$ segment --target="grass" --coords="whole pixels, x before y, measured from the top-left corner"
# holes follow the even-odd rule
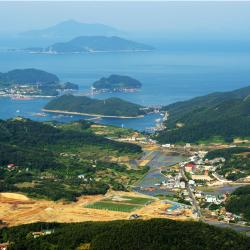
[[[135,197],[123,196],[120,198],[129,199],[123,202],[133,204],[143,205],[146,205],[152,202],[154,200],[150,198],[139,197]]]
[[[147,205],[153,201],[153,199],[149,198],[140,197],[122,196],[119,197],[121,200],[116,200],[111,198],[107,198],[97,202],[84,206],[87,208],[91,208],[105,210],[115,211],[126,212],[130,212],[136,209],[141,208],[146,205]]]
[[[87,208],[90,208],[104,210],[116,211],[123,212],[130,212],[134,210],[143,207],[140,205],[128,204],[120,203],[116,203],[105,201],[98,201],[100,202],[95,202],[95,203],[84,206]]]

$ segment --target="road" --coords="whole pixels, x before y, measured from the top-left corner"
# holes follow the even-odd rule
[[[182,177],[185,181],[186,185],[186,188],[189,194],[189,196],[192,200],[192,203],[194,208],[197,213],[197,215],[199,219],[199,220],[203,221],[203,217],[198,203],[196,200],[194,195],[191,189],[189,184],[188,179],[186,176],[184,168],[184,166],[180,167],[180,172],[182,176]]]

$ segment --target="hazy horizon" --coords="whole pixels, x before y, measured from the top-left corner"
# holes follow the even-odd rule
[[[172,37],[183,39],[190,37],[196,37],[196,39],[215,39],[250,40],[250,2],[152,2],[103,2],[23,2],[19,1],[17,2],[0,2],[0,9],[1,11],[0,22],[5,25],[0,25],[0,31],[2,35],[7,33],[14,34],[25,31],[47,28],[61,22],[71,19],[84,23],[98,23],[108,25],[120,30],[134,34],[138,33],[145,34],[155,33],[161,37],[169,36],[170,40]]]

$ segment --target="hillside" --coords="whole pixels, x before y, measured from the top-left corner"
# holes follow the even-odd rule
[[[112,27],[106,25],[100,24],[83,23],[73,20],[67,20],[65,21],[57,24],[50,27],[44,29],[27,31],[20,34],[23,37],[35,38],[46,39],[72,39],[78,36],[82,36],[107,35],[115,35],[119,33],[119,31]]]
[[[0,85],[1,95],[8,96],[18,96],[22,95],[35,96],[57,96],[61,91],[78,90],[78,85],[68,82],[64,83],[60,83],[59,78],[54,74],[42,70],[31,68],[26,69],[17,69],[10,71],[6,73],[0,73]]]
[[[137,104],[131,103],[127,101],[117,98],[109,98],[105,100],[101,100],[89,98],[90,97],[82,96],[65,95],[52,100],[44,107],[45,111],[60,111],[73,112],[85,114],[96,115],[106,116],[129,117],[135,117],[140,116],[146,114],[142,109],[143,107]]]
[[[243,219],[249,222],[250,222],[250,187],[248,184],[247,186],[243,186],[236,189],[230,196],[226,203],[226,209],[229,211],[238,215],[242,215]]]
[[[126,90],[131,90],[141,88],[142,84],[137,80],[128,76],[115,75],[111,75],[108,77],[103,77],[97,81],[93,83],[93,88],[98,91],[99,90],[105,91],[106,90],[114,92],[118,92]]]
[[[94,134],[90,129],[90,123],[83,121],[76,122],[73,124],[63,124],[53,123],[49,124],[41,123],[22,118],[17,118],[12,120],[0,121],[1,130],[0,135],[0,192],[22,192],[38,198],[48,198],[54,200],[64,199],[71,200],[75,200],[77,196],[84,194],[92,194],[105,193],[109,187],[116,187],[119,189],[126,189],[127,183],[122,181],[122,176],[131,181],[136,180],[142,174],[143,170],[135,171],[130,171],[125,167],[111,161],[111,160],[121,156],[125,156],[133,159],[141,154],[141,148],[136,145],[116,142]],[[107,170],[107,176],[105,180],[99,179],[99,175],[104,175]],[[85,175],[84,179],[79,179],[78,175]],[[108,174],[111,171],[114,175]]]
[[[231,148],[219,149],[213,150],[207,153],[206,158],[208,159],[212,159],[218,157],[222,157],[226,160],[225,161],[220,167],[217,171],[219,174],[230,180],[234,181],[239,180],[243,181],[243,177],[244,178],[250,175],[250,148],[244,147],[233,147]]]
[[[63,224],[55,223],[40,223],[24,225],[0,230],[0,239],[8,240],[13,243],[10,249],[15,250],[25,249],[28,250],[34,249],[38,250],[47,249],[64,250],[79,249],[102,250],[139,250],[143,249],[154,250],[158,249],[193,250],[203,250],[221,249],[234,250],[232,249],[245,250],[250,248],[250,239],[247,237],[227,229],[221,229],[201,223],[193,222],[181,222],[163,219],[154,219],[143,221],[139,220],[135,221],[92,222]],[[34,239],[31,232],[36,232],[44,229],[52,231],[51,235],[44,236]]]
[[[201,140],[208,140],[216,136],[222,137],[224,140],[229,141],[236,137],[245,137],[250,136],[250,87],[247,87],[224,93],[213,93],[205,96],[199,97],[186,101],[174,103],[163,108],[164,111],[168,111],[169,115],[168,119],[166,123],[167,129],[159,133],[158,138],[160,142],[197,142]]]
[[[25,50],[32,52],[55,53],[72,53],[93,52],[111,52],[134,51],[145,51],[154,49],[150,46],[139,43],[121,38],[116,36],[106,37],[108,36],[81,36],[73,39],[67,42],[56,43],[44,49],[40,48],[29,48]]]
[[[10,71],[6,73],[0,73],[0,81],[7,84],[40,84],[57,83],[59,82],[59,78],[55,75],[42,70],[34,69],[31,68],[27,69],[17,69]]]

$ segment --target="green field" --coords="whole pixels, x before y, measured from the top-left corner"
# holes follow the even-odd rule
[[[130,212],[134,210],[143,207],[140,205],[136,205],[120,203],[116,202],[117,203],[102,201],[98,202],[96,202],[92,204],[85,206],[86,208],[90,208],[104,210],[116,211],[123,212]]]
[[[112,198],[103,199],[103,200],[84,206],[87,208],[91,208],[105,210],[115,211],[126,212],[130,212],[137,209],[141,208],[146,205],[147,205],[153,201],[153,199],[140,197],[120,196],[121,200],[116,200]]]

